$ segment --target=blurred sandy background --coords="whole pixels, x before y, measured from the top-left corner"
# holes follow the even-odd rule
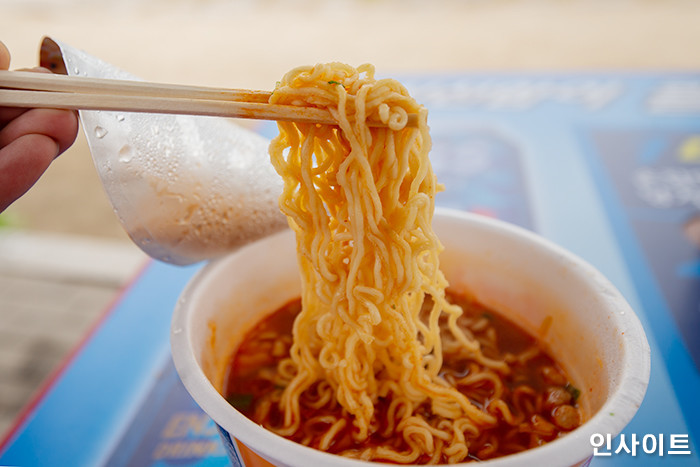
[[[437,1],[397,0],[256,0],[0,0],[0,36],[13,54],[12,68],[36,66],[40,39],[47,34],[148,80],[177,83],[271,89],[282,74],[296,65],[337,60],[355,65],[371,61],[382,75],[411,72],[554,70],[700,70],[700,2],[689,0],[505,0]],[[3,215],[4,222],[29,229],[96,236],[126,240],[99,182],[82,134],[73,148],[58,159],[35,187]]]

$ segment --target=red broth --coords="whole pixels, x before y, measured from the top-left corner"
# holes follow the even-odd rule
[[[484,460],[517,452],[544,444],[578,427],[583,420],[577,402],[580,392],[570,382],[563,370],[543,349],[536,339],[511,321],[473,301],[456,295],[449,295],[450,301],[459,304],[465,312],[458,323],[480,342],[485,356],[508,361],[511,372],[506,375],[499,375],[501,396],[496,398],[496,384],[487,378],[474,380],[468,376],[481,372],[480,366],[467,358],[445,353],[441,376],[466,395],[474,404],[499,418],[497,425],[483,428],[478,436],[467,436],[471,460]],[[229,402],[250,419],[264,426],[274,428],[282,425],[283,413],[276,404],[263,411],[259,405],[261,400],[275,392],[281,393],[283,388],[270,381],[269,375],[274,373],[280,360],[287,357],[292,343],[291,331],[294,319],[301,308],[300,300],[294,300],[260,322],[248,333],[232,358],[224,391]],[[390,401],[380,397],[374,407],[378,429],[363,443],[356,443],[351,436],[352,424],[348,423],[335,437],[328,453],[350,453],[375,445],[389,445],[401,451],[406,446],[400,436],[385,438],[380,434],[387,425],[387,411]],[[307,426],[303,425],[289,439],[318,448],[318,439],[329,425]],[[334,401],[318,409],[304,405],[302,397],[302,420],[309,420],[320,415],[331,414],[337,417],[343,416],[342,408]],[[426,417],[431,417],[429,403],[420,408]],[[427,463],[427,456],[416,463]],[[313,393],[315,385],[305,392]]]

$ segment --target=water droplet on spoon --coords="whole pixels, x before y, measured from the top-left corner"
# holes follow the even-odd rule
[[[120,150],[118,154],[118,158],[119,162],[125,163],[129,163],[132,159],[134,154],[134,152],[131,146],[129,145],[124,145]]]
[[[95,135],[98,139],[102,139],[108,132],[106,129],[100,126],[96,126],[94,130]]]

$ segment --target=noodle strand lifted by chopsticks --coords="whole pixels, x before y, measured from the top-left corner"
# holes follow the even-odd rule
[[[375,80],[373,67],[365,64],[356,69],[336,62],[295,69],[286,74],[271,96],[271,103],[328,109],[338,123],[337,127],[279,121],[279,134],[270,145],[271,161],[285,182],[279,205],[295,233],[302,281],[302,309],[294,324],[290,359],[281,363],[279,372],[287,383],[279,403],[284,419],[280,426],[270,427],[283,436],[291,436],[303,427],[300,400],[305,390],[332,392],[313,396],[325,400],[330,394],[350,416],[354,441],[367,440],[379,427],[374,415],[379,398],[389,398],[392,405],[388,427],[410,449],[400,451],[389,445],[367,447],[363,452],[344,453],[366,459],[412,462],[422,456],[437,461],[443,456],[454,462],[465,459],[469,451],[464,434],[496,423],[495,416],[477,408],[461,393],[438,376],[442,365],[442,345],[438,320],[446,315],[451,337],[470,352],[471,358],[506,372],[502,364],[482,357],[478,344],[463,333],[455,323],[462,310],[445,299],[446,280],[440,270],[438,256],[442,247],[431,227],[436,192],[439,188],[428,158],[431,142],[428,130],[426,109],[417,104],[396,80]],[[323,443],[328,446],[341,425],[336,419],[329,426]],[[418,128],[405,128],[408,113],[419,114]],[[419,316],[426,297],[433,306],[424,321]],[[417,413],[428,406],[432,417]],[[384,122],[386,127],[369,126],[369,122]]]

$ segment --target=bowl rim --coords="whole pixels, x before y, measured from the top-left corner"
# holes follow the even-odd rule
[[[560,459],[571,459],[573,463],[583,461],[594,455],[589,437],[598,433],[616,435],[630,422],[644,399],[650,377],[650,350],[645,332],[636,314],[618,290],[605,276],[586,261],[542,236],[513,224],[477,214],[445,208],[436,208],[434,219],[440,222],[446,221],[484,229],[516,238],[541,252],[557,255],[582,272],[584,277],[604,292],[612,310],[618,310],[611,316],[615,326],[624,328],[622,373],[614,389],[602,407],[588,420],[567,435],[541,446],[518,453],[485,461],[489,467],[502,467],[516,465],[554,465]],[[233,252],[206,265],[196,273],[183,290],[177,303],[172,317],[170,340],[173,361],[183,384],[198,405],[219,425],[236,439],[258,453],[274,446],[274,451],[284,451],[284,461],[290,465],[330,465],[342,467],[355,467],[371,465],[394,465],[378,462],[366,462],[331,454],[307,447],[277,435],[250,420],[232,407],[210,382],[197,362],[196,354],[188,335],[190,321],[195,313],[190,300],[202,283],[225,267],[228,261],[235,261],[237,252]],[[254,243],[270,241],[285,235],[291,235],[291,231],[287,229]]]

